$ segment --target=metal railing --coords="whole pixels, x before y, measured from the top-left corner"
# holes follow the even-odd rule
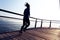
[[[42,27],[43,23],[44,22],[42,21],[47,19],[42,19],[31,17],[29,18],[35,19],[35,28],[37,28],[36,25],[37,27],[37,23],[38,21],[36,20],[41,20],[41,24],[40,28],[44,28]],[[2,9],[0,9],[0,11],[8,13],[17,15],[21,16],[25,16],[24,15],[17,13],[9,11]],[[11,17],[5,16],[0,16],[0,17],[7,18],[16,19],[21,20],[23,19]],[[50,21],[48,29],[49,28],[51,28],[51,25],[52,21],[60,21],[60,20],[48,20],[46,21]]]

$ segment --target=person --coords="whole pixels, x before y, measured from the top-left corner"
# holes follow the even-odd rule
[[[30,19],[29,21],[30,13],[30,5],[27,3],[25,4],[26,8],[24,11],[23,23],[23,24],[20,31],[22,33],[23,30],[25,32],[27,28],[30,24]]]

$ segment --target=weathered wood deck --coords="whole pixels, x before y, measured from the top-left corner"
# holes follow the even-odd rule
[[[18,31],[5,33],[0,34],[0,40],[60,40],[60,29],[33,29],[31,30],[27,30],[25,33],[24,31],[21,35]]]

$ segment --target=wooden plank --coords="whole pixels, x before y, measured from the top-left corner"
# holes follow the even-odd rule
[[[10,32],[6,33],[0,34],[0,40],[2,39],[11,40],[60,40],[60,29],[34,29],[32,30],[26,30],[28,31],[24,32],[21,34],[17,31],[18,32],[14,31],[16,32],[12,32],[8,33]]]

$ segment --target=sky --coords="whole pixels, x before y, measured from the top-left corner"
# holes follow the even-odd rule
[[[27,1],[30,5],[30,13],[31,15],[30,16],[42,19],[57,20],[60,20],[60,14],[59,16],[60,12],[59,5],[59,0],[0,0],[0,8],[3,9],[7,10],[21,14],[23,14],[24,10],[26,7],[24,6]],[[7,15],[9,14],[0,13],[0,15]],[[10,16],[12,16],[11,14]],[[18,17],[18,16],[17,15],[17,17]]]
[[[60,0],[0,0],[0,9],[4,9],[7,10],[21,14],[23,14],[24,10],[26,7],[25,8],[25,4],[27,1],[30,5],[30,13],[31,15],[30,16],[37,18],[43,19],[54,20],[60,20],[60,2],[59,4]],[[13,17],[20,18],[20,16],[15,15],[11,14],[8,14],[0,11],[0,15],[10,16]],[[60,24],[56,24],[59,25],[60,27]],[[54,26],[56,25],[54,24],[53,24]]]

